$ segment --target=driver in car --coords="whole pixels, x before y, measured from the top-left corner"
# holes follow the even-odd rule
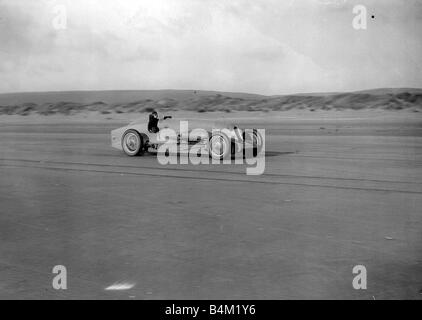
[[[159,131],[158,125],[159,119],[158,113],[155,111],[154,111],[149,115],[148,130],[149,132],[154,133],[158,133]]]
[[[172,119],[171,118],[173,117],[169,116],[164,116],[164,118],[162,119],[159,118],[157,111],[153,111],[149,116],[148,129],[149,132],[154,133],[158,133],[160,130],[158,126],[158,122],[161,120]]]

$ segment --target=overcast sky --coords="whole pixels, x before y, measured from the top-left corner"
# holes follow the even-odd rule
[[[328,91],[347,91],[383,87],[422,87],[422,1],[408,0],[349,1],[345,0],[219,0],[0,0],[0,92],[77,90],[164,89],[195,89],[248,92],[267,94]],[[368,11],[368,29],[358,31],[352,28],[353,8],[357,4],[366,4]],[[57,15],[57,5],[64,5],[67,10],[67,29],[57,30],[53,26],[53,20]]]

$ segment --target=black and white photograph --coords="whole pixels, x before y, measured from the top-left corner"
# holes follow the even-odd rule
[[[156,311],[162,320],[182,315],[183,319],[254,317],[264,310],[258,301],[315,300],[422,300],[422,0],[0,0],[0,300],[122,300],[162,302]]]

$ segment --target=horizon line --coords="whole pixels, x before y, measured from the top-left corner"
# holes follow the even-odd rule
[[[267,97],[272,97],[294,95],[324,95],[322,94],[330,95],[346,93],[358,93],[367,91],[386,90],[405,90],[409,89],[414,90],[422,90],[422,87],[408,87],[404,86],[402,87],[378,87],[366,89],[327,92],[325,91],[301,92],[290,93],[270,94],[265,94],[252,92],[236,91],[213,90],[203,89],[91,89],[82,89],[62,90],[40,91],[22,91],[0,92],[0,96],[2,95],[25,94],[60,93],[95,92],[134,92],[157,91],[155,92],[164,91],[175,91],[210,92],[221,93],[238,94],[253,95]]]

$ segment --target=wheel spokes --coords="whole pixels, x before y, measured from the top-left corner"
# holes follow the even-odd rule
[[[125,141],[126,146],[129,150],[133,152],[134,151],[138,148],[138,141],[137,137],[133,134],[128,134],[128,136],[126,138],[126,143]]]

